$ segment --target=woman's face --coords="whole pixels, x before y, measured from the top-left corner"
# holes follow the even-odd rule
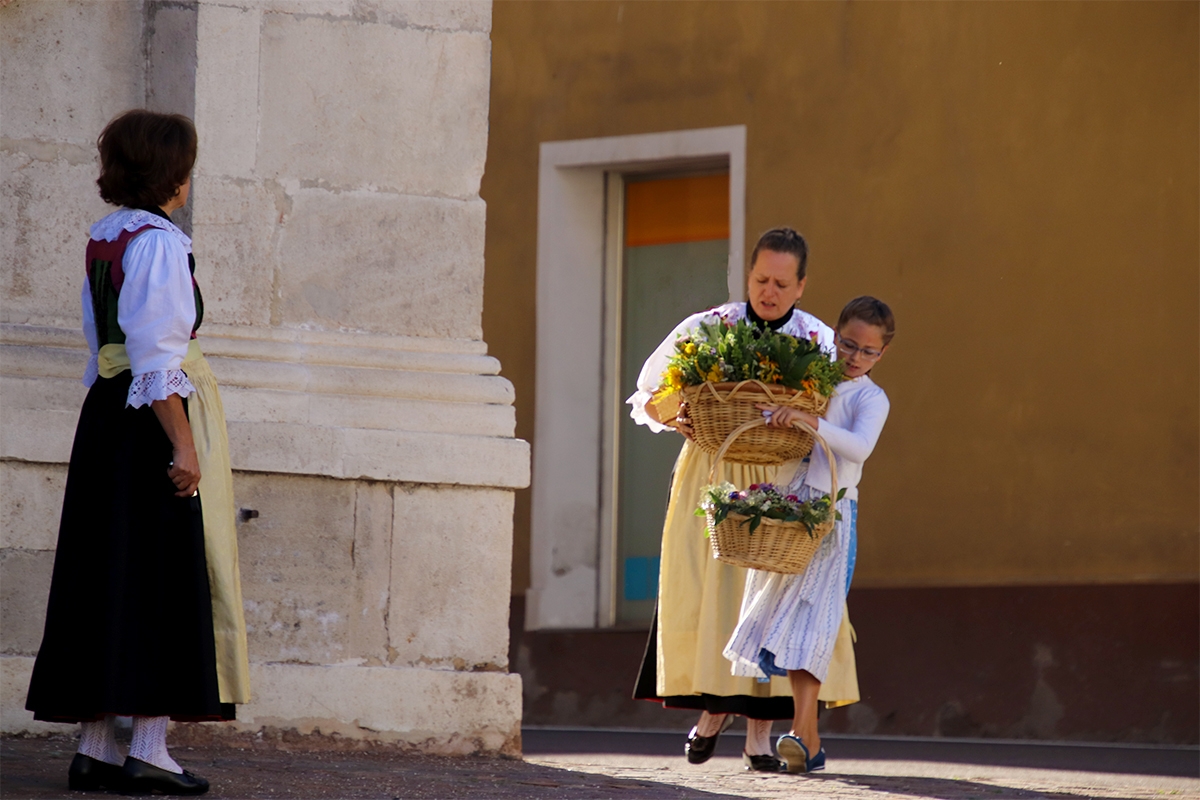
[[[804,290],[806,279],[798,279],[799,260],[793,255],[764,249],[759,251],[750,273],[748,281],[748,297],[752,308],[763,320],[772,321],[783,317],[800,299]]]
[[[163,208],[164,213],[170,214],[186,205],[190,190],[190,174],[183,184],[178,188],[176,193],[167,203]]]
[[[839,357],[844,365],[844,374],[847,379],[860,377],[872,369],[887,349],[883,339],[885,331],[881,326],[873,325],[861,320],[853,319],[838,329],[835,340]]]

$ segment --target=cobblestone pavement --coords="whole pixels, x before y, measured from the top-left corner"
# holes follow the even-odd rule
[[[827,772],[813,776],[767,775],[743,772],[734,741],[723,741],[717,756],[704,765],[689,766],[680,755],[661,752],[668,744],[673,751],[682,737],[529,731],[524,760],[476,757],[444,758],[392,751],[340,751],[227,745],[173,748],[178,761],[212,781],[211,798],[445,798],[449,800],[495,798],[630,798],[634,799],[797,798],[935,798],[942,800],[1029,798],[1072,800],[1079,798],[1186,798],[1200,800],[1200,756],[1195,749],[1095,748],[1080,755],[1072,747],[1058,751],[1026,745],[1027,755],[1014,756],[1012,747],[983,745],[974,750],[927,744],[914,748],[910,742],[826,742],[847,757],[832,757]],[[65,772],[76,745],[71,738],[42,739],[5,738],[0,745],[0,798],[87,797],[67,790]],[[1046,767],[1055,762],[1071,768]],[[1148,771],[1164,774],[1129,774]]]

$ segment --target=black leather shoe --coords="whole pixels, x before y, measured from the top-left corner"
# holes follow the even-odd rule
[[[692,727],[685,744],[685,754],[689,763],[694,764],[701,764],[710,759],[714,752],[720,733],[732,725],[734,716],[727,714],[717,734],[709,737],[699,736],[697,732],[697,726]]]
[[[125,780],[123,792],[127,794],[147,794],[158,792],[168,795],[201,795],[209,789],[208,781],[185,770],[182,774],[169,771],[132,757],[127,757],[122,770]]]
[[[95,791],[103,789],[119,790],[123,787],[124,775],[121,767],[86,755],[78,752],[72,760],[68,772],[69,789],[76,791]]]
[[[743,751],[743,763],[746,769],[751,771],[772,772],[778,772],[782,770],[784,766],[783,762],[779,759],[771,755],[752,755],[748,754]]]

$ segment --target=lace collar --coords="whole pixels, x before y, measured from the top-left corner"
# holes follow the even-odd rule
[[[148,225],[175,234],[189,254],[192,250],[191,239],[185,233],[164,216],[142,209],[121,208],[98,221],[90,227],[90,237],[95,240],[113,241],[118,238],[122,231],[132,231]]]

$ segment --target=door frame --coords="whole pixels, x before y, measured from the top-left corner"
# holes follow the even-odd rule
[[[729,170],[730,221],[728,281],[730,301],[744,299],[745,195],[746,126],[737,126],[542,143],[540,147],[537,249],[537,329],[535,421],[532,475],[531,584],[526,597],[526,630],[610,627],[615,621],[616,567],[612,480],[616,464],[613,447],[606,445],[614,430],[615,413],[623,409],[615,374],[619,331],[607,326],[620,287],[622,175],[646,172],[688,171],[721,166]]]

